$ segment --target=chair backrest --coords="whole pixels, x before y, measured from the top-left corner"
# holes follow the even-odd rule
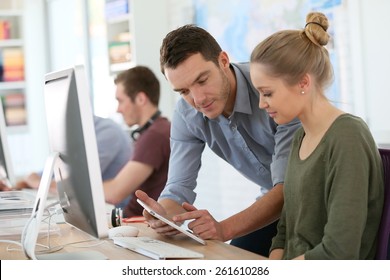
[[[378,234],[378,248],[376,254],[376,259],[383,260],[390,259],[390,240],[389,242],[390,236],[390,149],[379,148],[379,152],[381,156],[383,164],[384,170],[384,179],[385,185],[384,196],[385,194],[384,201],[384,206],[382,215],[381,222]]]

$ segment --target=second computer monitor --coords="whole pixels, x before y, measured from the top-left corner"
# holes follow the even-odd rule
[[[12,164],[9,153],[8,143],[6,129],[5,114],[4,116],[3,103],[1,99],[0,100],[0,180],[9,187],[12,187],[15,182],[14,179],[13,169]]]
[[[50,148],[51,152],[59,152],[59,159],[55,165],[54,172],[61,205],[66,222],[98,238],[107,237],[108,231],[105,203],[94,125],[92,107],[84,67],[77,66],[71,68],[47,74],[45,78],[45,85],[44,89],[46,113]]]

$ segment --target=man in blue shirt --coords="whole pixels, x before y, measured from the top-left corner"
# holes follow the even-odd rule
[[[163,41],[160,53],[161,70],[173,89],[183,97],[178,102],[173,116],[171,130],[171,154],[167,184],[159,199],[159,205],[142,192],[136,192],[137,196],[157,212],[172,217],[175,222],[182,222],[193,219],[188,225],[191,230],[203,239],[232,240],[231,244],[267,256],[272,237],[276,234],[276,222],[280,215],[283,202],[283,182],[292,136],[300,124],[297,120],[285,125],[277,125],[266,110],[259,110],[259,96],[250,81],[249,65],[230,63],[227,53],[223,51],[213,37],[206,31],[192,25],[186,25],[169,33]],[[195,200],[196,179],[201,166],[201,156],[206,144],[220,157],[230,164],[246,177],[260,186],[260,195],[255,203],[242,211],[220,222],[216,221],[207,210],[197,210],[192,204]],[[175,230],[144,212],[151,227],[161,234],[170,235],[177,234]]]
[[[130,161],[134,148],[134,144],[129,135],[116,123],[111,119],[94,116],[94,122],[99,158],[103,181],[113,179],[126,164]],[[118,208],[124,208],[128,203],[132,196],[127,197],[115,205]]]
[[[129,161],[133,152],[133,144],[129,136],[120,126],[111,119],[94,116],[94,124],[99,157],[100,167],[103,181],[114,178],[119,172]],[[38,188],[42,174],[34,172],[30,174],[23,180],[17,182],[15,187],[16,189],[29,188]],[[126,206],[130,198],[129,196],[122,201],[115,205],[118,208],[122,208]],[[53,179],[51,186],[51,191],[56,191],[56,185]]]

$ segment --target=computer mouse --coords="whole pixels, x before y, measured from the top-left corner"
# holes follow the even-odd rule
[[[137,228],[133,226],[124,225],[122,226],[114,227],[109,229],[108,233],[108,237],[111,239],[115,237],[135,237],[137,236],[139,232],[138,228]]]

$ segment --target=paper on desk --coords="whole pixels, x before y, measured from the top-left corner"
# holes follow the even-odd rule
[[[32,210],[33,207],[35,202],[35,195],[34,197],[31,193],[20,191],[6,191],[4,192],[0,192],[0,211],[19,210],[23,210],[28,209]]]

